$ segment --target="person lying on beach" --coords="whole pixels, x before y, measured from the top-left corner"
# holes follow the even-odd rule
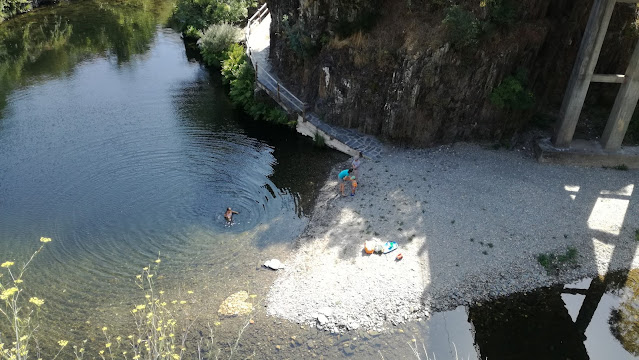
[[[228,207],[224,215],[224,217],[228,223],[231,223],[232,221],[233,214],[240,214],[238,213],[240,212],[234,211],[229,207]]]
[[[346,169],[341,171],[338,175],[338,179],[340,180],[340,191],[342,196],[347,196],[344,194],[345,188],[345,184],[346,182],[351,180],[350,176],[353,171],[353,169]]]

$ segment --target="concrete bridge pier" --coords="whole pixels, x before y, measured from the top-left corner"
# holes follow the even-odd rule
[[[615,74],[594,74],[595,69],[605,37],[616,3],[636,3],[638,0],[595,0],[593,4],[588,22],[562,104],[557,125],[552,139],[544,139],[537,142],[536,151],[539,162],[548,162],[592,166],[603,166],[621,168],[639,168],[639,147],[620,148],[639,98],[639,42],[637,43],[625,75]],[[591,82],[620,83],[621,87],[600,141],[572,140],[583,106]]]
[[[611,113],[602,136],[601,143],[605,150],[616,150],[620,149],[630,121],[637,105],[639,98],[639,42],[637,42],[624,78],[624,81],[617,96]]]
[[[570,147],[575,130],[587,93],[588,89],[593,77],[594,71],[608,27],[616,1],[614,0],[595,0],[580,47],[578,54],[564,98],[560,112],[560,119],[553,138],[553,144],[557,147]]]

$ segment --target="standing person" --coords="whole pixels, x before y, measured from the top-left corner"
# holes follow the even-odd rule
[[[229,225],[232,221],[233,214],[239,214],[239,212],[235,211],[234,211],[229,207],[228,207],[225,212],[224,217]]]
[[[363,157],[363,153],[360,151],[354,158],[351,164],[351,169],[353,169],[355,178],[359,181],[361,182],[361,176],[360,172],[361,158]]]
[[[338,175],[338,179],[340,180],[340,191],[342,196],[347,196],[344,194],[345,188],[345,186],[346,182],[351,180],[350,176],[353,171],[353,169],[346,169],[341,171]]]
[[[351,181],[352,179],[351,186],[351,196],[354,196],[356,191],[357,186],[358,186],[355,176],[351,176]]]

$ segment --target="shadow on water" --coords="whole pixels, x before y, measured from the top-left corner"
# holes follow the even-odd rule
[[[172,8],[170,1],[130,0],[118,3],[110,2],[86,1],[71,4],[66,2],[42,8],[6,21],[0,27],[0,113],[6,104],[6,96],[16,87],[30,84],[42,78],[55,77],[70,72],[81,61],[108,53],[113,55],[118,64],[127,62],[135,55],[147,51],[155,33],[156,25],[166,22]]]

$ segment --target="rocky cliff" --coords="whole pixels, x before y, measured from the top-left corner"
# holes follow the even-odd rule
[[[447,0],[267,0],[272,15],[271,36],[271,57],[280,74],[326,121],[380,136],[394,143],[417,146],[425,146],[462,140],[504,139],[521,130],[535,114],[553,114],[558,110],[572,69],[593,0],[460,0],[455,3]],[[635,26],[636,5],[617,4],[596,72],[602,73],[623,73],[637,38]],[[525,89],[522,93],[534,96],[533,106],[499,106],[491,97],[497,87],[517,73],[528,75],[518,83]],[[594,89],[606,93],[608,88]]]

